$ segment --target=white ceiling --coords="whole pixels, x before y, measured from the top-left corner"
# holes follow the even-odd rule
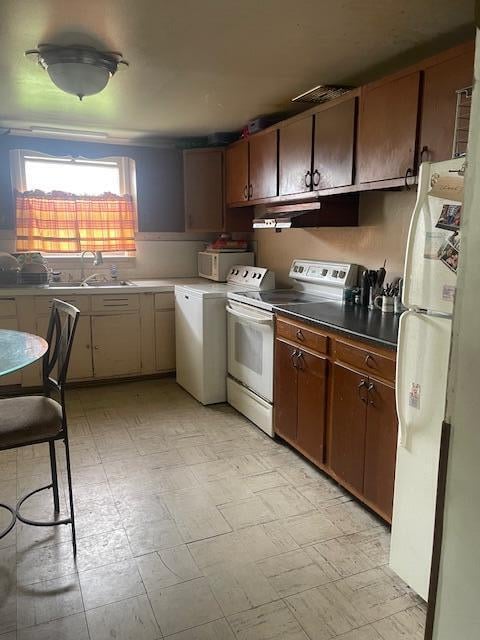
[[[369,68],[433,41],[433,49],[458,40],[466,25],[473,25],[474,0],[261,0],[0,0],[0,125],[14,127],[45,126],[115,132],[119,135],[199,135],[240,128],[250,117],[285,109],[291,97],[319,83],[333,83],[361,77]],[[60,92],[50,81],[45,71],[24,55],[24,51],[42,42],[68,43],[87,42],[92,35],[107,48],[121,51],[130,63],[129,69],[121,68],[102,93],[79,102],[76,98]]]

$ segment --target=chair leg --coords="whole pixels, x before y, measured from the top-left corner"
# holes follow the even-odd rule
[[[71,467],[69,446],[68,435],[64,438],[66,461],[67,473],[68,487],[70,510],[70,515],[72,530],[72,541],[74,557],[76,557],[77,549],[76,541],[75,520],[74,513],[73,492],[72,488]]]
[[[60,511],[59,498],[58,483],[58,479],[56,459],[55,446],[55,441],[51,440],[49,443],[50,456],[51,470],[52,486],[54,502],[54,511],[57,515]]]

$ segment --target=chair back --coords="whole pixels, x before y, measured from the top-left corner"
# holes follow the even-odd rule
[[[80,311],[74,306],[58,299],[52,300],[52,306],[47,335],[48,348],[43,358],[43,383],[45,395],[49,395],[53,388],[63,394],[63,390],[67,375],[70,356]],[[54,377],[54,369],[56,373],[56,377]]]

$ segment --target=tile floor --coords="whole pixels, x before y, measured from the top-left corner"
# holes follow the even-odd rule
[[[155,640],[166,637],[172,640],[422,640],[425,606],[387,567],[389,532],[383,524],[349,497],[344,491],[284,446],[269,439],[227,405],[202,407],[170,379],[71,390],[67,395],[74,473],[78,543],[77,562],[72,557],[69,528],[41,529],[20,525],[0,542],[0,640]],[[11,502],[26,489],[48,482],[48,449],[42,446],[0,453],[0,499]],[[32,515],[46,515],[51,507],[50,495],[39,495],[28,509]],[[63,466],[63,451],[58,450],[59,465]]]

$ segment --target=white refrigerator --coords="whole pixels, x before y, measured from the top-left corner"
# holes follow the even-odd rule
[[[434,531],[440,441],[445,408],[453,306],[456,283],[456,269],[460,244],[459,228],[463,195],[463,172],[465,159],[460,158],[438,163],[423,163],[420,169],[417,199],[410,225],[405,266],[402,302],[407,309],[400,318],[397,361],[396,397],[399,426],[391,541],[390,566],[410,587],[426,600],[428,596]]]

